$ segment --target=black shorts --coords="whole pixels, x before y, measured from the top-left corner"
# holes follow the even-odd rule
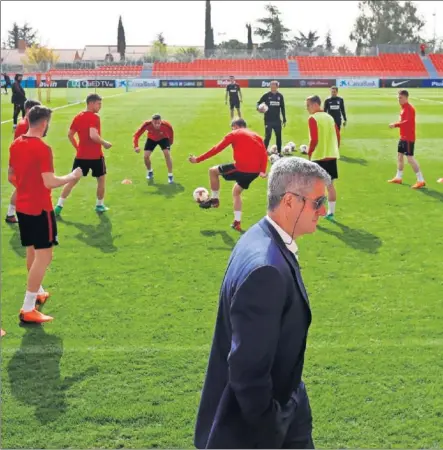
[[[148,151],[152,152],[156,147],[158,144],[162,150],[170,150],[170,142],[168,138],[164,138],[158,141],[155,141],[149,138],[148,138],[145,145],[144,150],[144,151]]]
[[[19,224],[21,243],[24,247],[33,246],[36,250],[41,249],[48,249],[55,245],[58,245],[57,236],[57,226],[54,211],[42,211],[41,215],[35,216],[17,212],[17,216]]]
[[[100,159],[75,159],[72,170],[74,170],[78,167],[82,168],[83,176],[87,176],[90,169],[92,173],[92,176],[98,178],[106,174],[106,166],[104,156]]]
[[[398,153],[401,153],[407,156],[414,156],[415,144],[415,142],[412,142],[400,140],[398,144]]]
[[[251,173],[241,172],[237,170],[234,164],[230,163],[229,164],[225,164],[218,166],[219,171],[223,178],[227,181],[235,181],[238,185],[244,189],[248,189],[250,185],[259,175],[259,173]]]
[[[231,110],[235,108],[238,109],[240,109],[240,103],[239,99],[233,99],[231,100],[230,101],[230,108]]]
[[[337,159],[332,159],[328,160],[325,160],[313,161],[321,167],[330,175],[332,180],[337,179],[338,179],[338,174]]]

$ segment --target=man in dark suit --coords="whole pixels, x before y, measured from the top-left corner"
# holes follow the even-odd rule
[[[239,240],[230,258],[221,289],[219,307],[212,347],[195,430],[195,444],[197,448],[314,448],[312,437],[312,417],[308,398],[302,376],[308,329],[311,322],[311,313],[307,294],[301,276],[295,239],[302,235],[314,232],[320,216],[325,215],[325,188],[331,181],[329,175],[319,165],[300,158],[284,158],[274,164],[269,175],[268,190],[268,215],[255,225]]]

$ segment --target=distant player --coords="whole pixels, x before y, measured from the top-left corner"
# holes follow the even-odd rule
[[[240,119],[241,117],[240,103],[242,102],[242,96],[241,89],[238,83],[236,83],[234,76],[229,76],[230,84],[227,85],[226,90],[225,103],[226,105],[229,97],[230,111],[231,121],[234,117],[234,109],[238,110],[237,111],[237,115]]]
[[[265,103],[269,109],[264,115],[265,129],[265,138],[264,143],[267,149],[268,148],[272,135],[272,131],[274,131],[276,136],[276,141],[278,152],[281,155],[282,143],[282,125],[286,126],[286,116],[284,99],[283,95],[279,92],[279,82],[274,80],[270,84],[270,91],[261,97],[257,104],[257,108],[261,103]]]
[[[402,184],[404,164],[404,156],[406,156],[409,163],[413,169],[417,178],[417,182],[411,187],[414,189],[418,189],[422,188],[426,185],[418,163],[414,157],[416,135],[415,130],[415,117],[416,115],[414,107],[408,102],[409,94],[407,90],[400,90],[398,93],[398,100],[401,107],[400,121],[389,125],[391,129],[396,128],[400,128],[400,140],[398,144],[398,156],[397,173],[395,177],[387,182],[389,183]]]
[[[4,78],[4,84],[3,88],[4,88],[6,96],[8,93],[7,87],[11,87],[11,80],[8,74],[6,72],[2,74]]]
[[[261,137],[254,132],[248,129],[246,122],[242,119],[237,119],[232,122],[231,127],[233,131],[226,135],[224,139],[206,153],[198,157],[190,156],[189,161],[194,164],[204,161],[218,154],[228,146],[232,144],[233,150],[234,162],[213,167],[209,169],[209,174],[212,193],[211,197],[207,202],[200,203],[200,207],[206,209],[219,207],[220,174],[226,181],[235,181],[236,183],[233,188],[234,217],[234,221],[231,227],[240,232],[241,230],[242,203],[241,194],[244,189],[248,189],[251,183],[259,176],[265,179],[267,166],[267,155],[266,148]]]
[[[42,106],[34,106],[28,114],[29,126],[28,132],[14,141],[10,148],[9,174],[16,176],[17,192],[17,212],[19,224],[21,243],[26,249],[28,275],[27,288],[22,308],[19,316],[22,321],[39,323],[51,321],[53,318],[38,311],[36,304],[44,304],[50,295],[41,287],[47,269],[51,262],[53,254],[52,247],[58,245],[57,236],[57,226],[51,200],[51,189],[59,187],[79,178],[81,174],[80,168],[63,177],[58,177],[54,174],[52,149],[41,139],[46,135],[51,117],[51,110]]]
[[[160,114],[154,114],[151,120],[144,122],[140,128],[136,132],[133,137],[133,144],[134,150],[138,153],[140,152],[139,143],[139,138],[147,131],[147,140],[144,149],[144,159],[147,170],[147,174],[146,179],[151,180],[154,178],[154,173],[152,169],[151,156],[157,145],[159,145],[163,152],[168,171],[168,183],[170,184],[174,183],[171,153],[171,147],[174,141],[174,132],[170,123],[162,119]]]
[[[102,106],[102,98],[97,94],[89,94],[86,99],[86,110],[78,114],[73,120],[69,130],[68,137],[71,143],[76,150],[76,155],[73,165],[73,170],[80,167],[85,178],[91,170],[92,177],[97,178],[97,198],[95,212],[102,213],[109,209],[104,205],[106,170],[105,159],[102,150],[102,146],[106,149],[110,149],[113,144],[101,138],[101,125],[100,118],[98,114]],[[79,177],[65,186],[55,208],[55,215],[60,216],[65,202],[72,190],[79,181]],[[75,134],[79,137],[79,142],[76,141]]]
[[[24,105],[26,101],[26,95],[25,91],[21,85],[21,82],[23,78],[22,74],[17,73],[14,78],[14,82],[11,89],[12,91],[11,102],[13,105],[13,126],[14,130],[17,126],[18,117],[21,111],[23,119],[25,116],[25,110]]]
[[[325,100],[324,105],[324,111],[332,116],[339,130],[341,129],[342,121],[343,118],[343,126],[345,127],[347,123],[347,119],[346,115],[345,106],[343,98],[338,96],[338,88],[334,85],[331,89],[331,96]]]
[[[40,105],[40,101],[31,100],[27,100],[24,105],[25,109],[25,117],[21,119],[14,133],[14,139],[16,139],[26,133],[27,133],[29,126],[28,117],[27,117],[30,110],[33,106]],[[8,209],[7,215],[5,219],[6,222],[14,224],[18,222],[15,214],[16,212],[16,188],[11,195],[10,203]],[[15,176],[11,176],[7,178],[15,189],[16,184]]]
[[[321,166],[331,177],[332,181],[328,188],[328,212],[326,218],[333,221],[335,212],[337,195],[334,184],[334,180],[338,179],[338,172],[337,161],[339,158],[340,133],[337,125],[329,114],[321,110],[321,99],[317,96],[311,96],[306,99],[306,108],[310,115],[308,121],[310,137],[309,149],[308,151],[309,159]]]

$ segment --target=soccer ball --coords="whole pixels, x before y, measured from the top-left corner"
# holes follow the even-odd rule
[[[266,113],[268,111],[268,107],[265,103],[261,103],[258,107],[258,111],[261,113]]]
[[[308,155],[308,149],[307,145],[301,145],[300,147],[300,151],[301,153],[306,155],[307,153]]]
[[[271,154],[277,154],[278,152],[277,144],[276,146],[275,144],[271,146],[268,151],[270,155]]]
[[[290,151],[292,152],[296,151],[296,145],[295,143],[291,141],[292,142],[290,142],[286,145],[290,147]]]
[[[193,195],[194,200],[198,203],[201,203],[206,201],[209,200],[209,193],[207,189],[203,187],[199,187],[194,190]]]
[[[291,149],[289,145],[285,145],[287,146],[284,146],[283,151],[284,154],[289,155],[291,153]]]
[[[270,163],[273,164],[280,159],[278,155],[276,154],[272,154],[269,159]]]

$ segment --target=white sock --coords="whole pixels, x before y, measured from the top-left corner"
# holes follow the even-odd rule
[[[235,221],[240,222],[241,222],[242,211],[234,211],[234,217]]]
[[[97,199],[97,206],[104,206],[104,199]]]
[[[8,210],[7,215],[10,216],[14,216],[16,212],[16,208],[15,205],[10,204],[8,208]]]
[[[403,175],[403,171],[401,170],[397,170],[396,178],[398,179],[402,179]]]
[[[64,205],[64,201],[65,203],[66,198],[64,198],[60,197],[57,203],[57,206],[63,207]]]
[[[173,177],[173,173],[168,173],[168,177]]]
[[[38,292],[39,296],[40,294],[44,294],[45,292],[44,288],[41,286],[40,285]]]
[[[28,291],[26,291],[24,302],[22,308],[24,312],[28,312],[32,311],[35,307],[37,293],[32,293]]]
[[[151,169],[149,170],[147,170],[148,175],[149,174],[152,174],[153,172],[153,170]]]
[[[219,191],[216,191],[212,190],[212,194],[211,198],[218,199],[219,197]]]
[[[424,182],[424,178],[422,173],[421,172],[417,172],[416,177],[417,175],[417,181],[420,182]]]
[[[331,214],[335,214],[336,201],[332,202],[328,202],[328,215]]]

